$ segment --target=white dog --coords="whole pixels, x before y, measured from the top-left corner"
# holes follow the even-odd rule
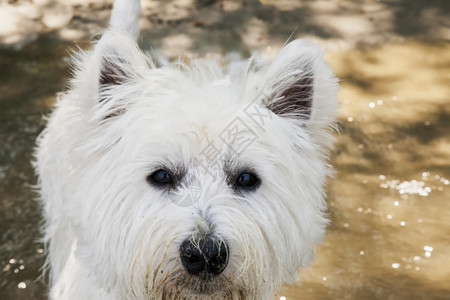
[[[254,58],[244,62],[227,75],[216,61],[193,61],[189,66],[179,65],[159,69],[137,48],[139,0],[117,0],[110,27],[91,52],[80,55],[75,76],[70,89],[58,103],[38,141],[36,165],[45,215],[45,231],[51,280],[50,299],[61,300],[203,299],[270,299],[281,284],[295,281],[298,269],[312,262],[315,245],[322,240],[327,223],[324,186],[330,171],[327,161],[333,142],[332,131],[336,117],[338,84],[329,67],[324,63],[319,47],[297,40],[287,45],[272,62],[257,62]]]

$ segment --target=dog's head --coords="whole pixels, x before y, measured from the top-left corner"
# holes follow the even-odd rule
[[[84,262],[100,285],[128,299],[191,298],[262,299],[269,296],[284,282],[296,280],[298,268],[307,265],[313,258],[315,244],[321,241],[326,226],[324,192],[325,179],[330,172],[327,164],[328,152],[333,142],[331,132],[336,116],[337,80],[323,61],[319,47],[300,41],[295,41],[286,46],[272,62],[261,62],[251,59],[236,66],[228,76],[216,62],[198,60],[185,67],[181,64],[168,68],[157,68],[138,49],[132,40],[121,34],[110,32],[104,35],[93,51],[81,60],[69,97],[74,103],[72,126],[79,133],[73,142],[70,195],[75,199],[70,215],[78,240],[76,256]]]

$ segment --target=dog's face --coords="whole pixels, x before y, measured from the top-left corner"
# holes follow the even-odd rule
[[[335,119],[337,83],[331,72],[323,63],[318,48],[297,41],[287,46],[273,62],[257,65],[251,61],[235,68],[231,76],[225,76],[214,62],[194,62],[192,67],[158,69],[150,66],[130,40],[118,34],[106,33],[93,52],[83,60],[69,97],[84,103],[74,114],[73,127],[81,132],[70,157],[71,162],[69,194],[75,198],[69,213],[78,241],[76,256],[85,263],[99,285],[120,295],[125,299],[212,299],[262,299],[269,296],[284,282],[291,282],[296,279],[298,268],[307,265],[313,257],[314,245],[322,239],[327,221],[325,217],[324,186],[329,171],[326,164],[328,151],[334,141],[329,131]]]

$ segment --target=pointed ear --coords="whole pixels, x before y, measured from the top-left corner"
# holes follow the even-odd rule
[[[83,99],[85,109],[93,113],[96,119],[105,119],[122,114],[130,103],[131,95],[137,89],[132,87],[139,84],[153,65],[139,49],[135,41],[127,35],[118,32],[108,31],[100,39],[92,52],[85,53],[80,55],[77,61],[77,67],[75,77],[72,81],[73,91],[79,97]]]
[[[273,90],[268,100],[267,105],[268,109],[274,113],[282,117],[297,118],[308,120],[311,116],[314,91],[314,74],[310,64],[306,64],[303,66],[297,66],[297,70],[294,64],[293,66],[294,70],[287,70],[280,74],[273,84]]]
[[[115,32],[108,32],[104,34],[95,48],[94,55],[94,60],[97,61],[98,71],[96,72],[98,75],[98,101],[103,102],[109,100],[106,98],[111,98],[111,91],[115,91],[121,86],[135,82],[141,77],[140,72],[149,68],[148,63],[144,56],[138,48],[135,41],[128,36]]]
[[[118,53],[116,49],[106,49],[101,58],[99,69],[98,82],[97,101],[102,105],[97,111],[102,113],[104,120],[121,115],[126,111],[126,98],[127,98],[125,86],[137,81],[138,76],[132,68],[130,64],[123,55]]]
[[[265,77],[265,89],[266,107],[278,116],[299,120],[305,125],[312,119],[316,109],[320,104],[316,103],[321,96],[322,90],[328,88],[323,85],[324,78],[329,79],[334,78],[332,73],[323,61],[321,51],[319,47],[300,40],[295,40],[286,46],[273,61],[267,70]],[[330,101],[335,101],[336,83],[331,80],[329,88],[332,96]]]
[[[113,54],[115,55],[103,56],[100,63],[99,86],[99,90],[103,90],[124,84],[124,83],[133,78],[134,74],[129,74],[127,71],[129,63],[123,58],[118,54]],[[100,103],[106,99],[99,99]]]

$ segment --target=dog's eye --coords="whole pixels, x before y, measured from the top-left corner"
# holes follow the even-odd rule
[[[244,172],[240,173],[236,180],[236,181],[235,185],[240,188],[247,189],[253,189],[257,187],[259,185],[260,181],[257,176],[251,173],[247,172]]]
[[[147,181],[152,184],[158,186],[162,186],[171,184],[175,181],[171,173],[165,170],[161,169],[156,171],[147,177]]]

